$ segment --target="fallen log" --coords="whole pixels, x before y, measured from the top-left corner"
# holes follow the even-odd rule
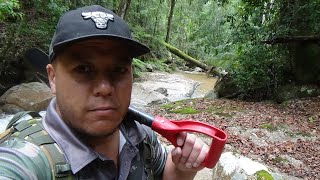
[[[203,63],[188,55],[183,52],[175,47],[163,41],[160,41],[160,43],[166,47],[170,52],[176,55],[182,59],[194,65],[199,67],[205,71],[211,70],[210,69],[210,67]]]
[[[219,76],[221,73],[213,66],[211,66],[211,67],[203,63],[188,55],[183,52],[177,48],[163,41],[158,41],[163,45],[172,53],[184,60],[198,67],[199,67],[205,71],[208,77],[211,73],[214,74],[215,76]]]

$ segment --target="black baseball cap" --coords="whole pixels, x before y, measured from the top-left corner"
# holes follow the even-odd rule
[[[56,27],[56,30],[52,39],[51,44],[49,50],[49,61],[51,62],[58,53],[64,48],[68,45],[77,42],[90,39],[104,38],[107,39],[115,39],[121,41],[128,46],[129,53],[132,58],[148,53],[151,50],[146,46],[133,39],[131,35],[131,32],[126,22],[120,17],[110,10],[105,8],[98,5],[90,5],[66,12],[60,19]]]

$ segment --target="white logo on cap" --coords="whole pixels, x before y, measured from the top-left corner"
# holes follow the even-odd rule
[[[88,19],[91,18],[95,23],[96,27],[100,29],[104,29],[107,28],[108,19],[109,20],[113,21],[114,20],[114,16],[111,14],[110,14],[103,12],[98,11],[94,12],[83,12],[82,15],[84,19]]]

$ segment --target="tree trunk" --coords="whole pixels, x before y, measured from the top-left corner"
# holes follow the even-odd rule
[[[190,63],[199,67],[205,71],[207,71],[211,69],[210,67],[203,63],[188,55],[181,51],[175,47],[165,42],[161,41],[159,42],[166,47],[170,52],[176,55],[186,61]]]
[[[153,29],[153,36],[155,36],[157,31],[157,26],[159,22],[158,23],[159,11],[161,8],[160,9],[162,1],[160,0],[158,6],[157,11],[156,9],[156,13],[155,17],[156,15]]]
[[[131,1],[132,0],[121,0],[119,5],[118,8],[117,14],[123,19],[125,19],[125,17],[129,9],[129,8]]]
[[[167,26],[167,31],[166,35],[165,42],[169,43],[170,36],[171,26],[172,19],[175,5],[176,4],[176,0],[171,0],[170,9],[168,17]]]

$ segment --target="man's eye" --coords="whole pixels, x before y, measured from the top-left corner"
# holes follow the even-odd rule
[[[128,71],[128,68],[126,67],[118,67],[114,69],[114,72],[119,73],[124,73]]]
[[[87,65],[78,65],[74,70],[76,71],[74,72],[81,73],[90,73],[94,70],[93,69],[91,66]]]

